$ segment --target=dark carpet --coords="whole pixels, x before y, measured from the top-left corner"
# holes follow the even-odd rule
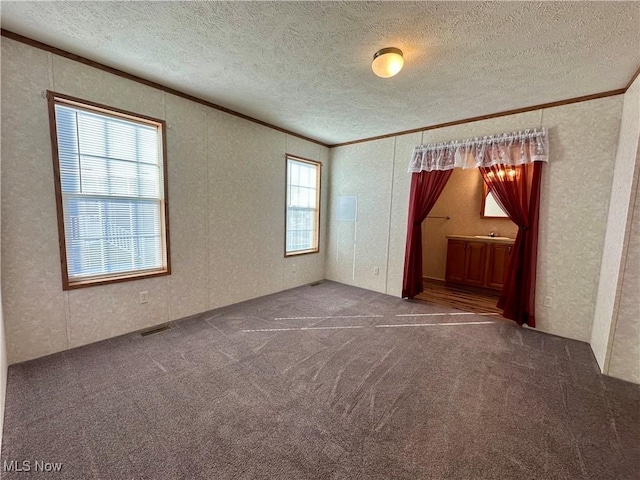
[[[404,300],[326,281],[320,285],[297,288],[174,323],[171,330],[148,336],[132,334],[10,367],[2,456],[5,478],[154,479],[640,479],[640,387],[601,375],[588,345],[518,327],[495,316],[467,314],[445,307]],[[43,473],[44,462],[62,464],[59,473]],[[29,471],[15,472],[27,464]],[[446,311],[455,315],[432,315]]]

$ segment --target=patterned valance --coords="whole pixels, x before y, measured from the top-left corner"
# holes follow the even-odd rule
[[[459,141],[422,145],[415,148],[409,167],[409,173],[416,173],[421,171],[448,170],[455,168],[468,168],[487,167],[493,165],[519,165],[536,161],[548,162],[548,145],[547,130],[544,128],[521,131]]]

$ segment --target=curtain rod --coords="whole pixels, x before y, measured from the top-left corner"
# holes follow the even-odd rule
[[[546,127],[542,127],[490,135],[478,137],[427,144],[423,144],[415,147],[415,151],[429,150],[445,148],[473,146],[478,145],[515,140],[526,139],[532,139],[545,138],[547,134]]]

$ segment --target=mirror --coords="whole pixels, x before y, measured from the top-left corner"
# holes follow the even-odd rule
[[[497,203],[492,193],[488,191],[488,187],[484,181],[483,182],[481,209],[481,218],[508,218],[508,216]]]

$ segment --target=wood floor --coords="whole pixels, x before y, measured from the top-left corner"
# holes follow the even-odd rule
[[[424,279],[424,291],[414,298],[432,303],[453,307],[465,311],[480,313],[502,313],[501,309],[497,308],[498,296],[498,292],[494,295],[489,293],[479,292],[459,288],[429,279]]]

